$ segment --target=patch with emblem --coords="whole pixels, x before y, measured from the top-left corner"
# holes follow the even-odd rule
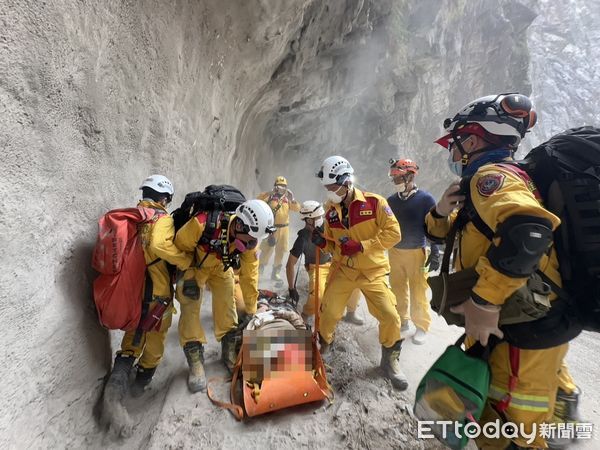
[[[362,216],[368,216],[373,215],[373,211],[371,210],[361,210],[360,212],[359,210],[359,215]]]
[[[489,197],[495,192],[502,187],[505,178],[505,174],[489,174],[480,178],[477,182],[477,190],[480,195],[485,197]]]
[[[384,208],[384,212],[389,216],[393,216],[393,212],[391,208],[389,206],[385,206]]]

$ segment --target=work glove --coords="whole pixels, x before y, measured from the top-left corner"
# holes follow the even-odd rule
[[[288,189],[286,192],[286,197],[287,195],[288,200],[290,203],[295,201],[295,197],[292,191]]]
[[[323,236],[320,227],[315,227],[317,228],[313,229],[311,237],[311,241],[316,245],[322,249],[325,248],[326,244],[326,240]]]
[[[289,298],[297,305],[299,301],[299,295],[298,291],[294,288],[290,288],[289,291]]]
[[[459,194],[460,188],[460,181],[455,181],[447,188],[435,207],[436,212],[440,215],[445,217],[450,215],[454,209],[462,206],[466,198],[465,195]]]
[[[363,249],[362,244],[359,242],[355,241],[351,239],[346,239],[341,245],[341,251],[342,255],[347,256],[352,256],[357,253],[362,251]]]
[[[467,301],[450,309],[451,312],[465,316],[465,333],[478,341],[485,347],[488,343],[489,337],[493,334],[499,338],[503,338],[503,333],[498,327],[500,312],[501,307],[491,304],[481,305],[473,301],[470,297]]]

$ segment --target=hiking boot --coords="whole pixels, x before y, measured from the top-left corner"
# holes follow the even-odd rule
[[[364,324],[364,321],[357,315],[356,311],[347,311],[346,314],[343,319],[346,322],[359,326]]]
[[[188,387],[192,393],[203,391],[206,389],[206,378],[203,365],[204,361],[204,353],[202,344],[197,341],[186,342],[183,349],[189,366],[188,383]]]
[[[139,397],[143,394],[147,387],[151,382],[157,367],[151,368],[145,368],[139,365],[138,364],[137,368],[135,381],[134,382],[130,389],[131,395],[134,397]]]
[[[115,358],[113,368],[105,387],[104,395],[112,400],[120,401],[124,398],[127,391],[129,380],[129,376],[135,360],[135,357],[127,355],[119,354]]]
[[[427,336],[427,332],[426,331],[422,329],[417,327],[416,331],[412,338],[412,342],[417,345],[421,345],[425,343],[426,341]]]
[[[402,340],[395,343],[392,347],[388,348],[382,346],[382,354],[380,366],[387,378],[391,380],[393,387],[401,391],[407,389],[408,385],[408,382],[406,377],[400,368],[399,359],[402,344]]]
[[[406,321],[402,321],[401,327],[400,329],[401,333],[406,333],[410,331],[410,324],[408,320]]]
[[[274,266],[272,272],[271,276],[271,280],[276,281],[282,281],[281,277],[280,277],[279,273],[281,269],[281,265],[276,265],[278,266]]]
[[[579,399],[581,392],[579,388],[576,388],[571,394],[567,394],[566,392],[559,388],[557,392],[553,415],[550,423],[563,424],[572,423],[577,424],[580,420],[578,408]],[[548,439],[546,441],[550,449],[560,449],[567,448],[572,442],[575,439],[571,437],[560,437],[559,433]]]
[[[236,363],[238,355],[241,345],[241,335],[236,328],[230,331],[224,335],[221,341],[222,353],[221,357],[222,361],[230,374],[232,374]]]
[[[115,359],[112,371],[106,384],[102,401],[101,422],[109,428],[110,432],[115,434],[120,437],[125,438],[132,436],[134,424],[129,415],[122,402],[126,394],[128,386],[130,373],[136,358],[128,355],[118,354]]]

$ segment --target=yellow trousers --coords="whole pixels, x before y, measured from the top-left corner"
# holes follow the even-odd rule
[[[327,343],[333,342],[335,327],[343,316],[347,304],[354,290],[359,289],[364,295],[369,313],[379,321],[379,341],[386,348],[392,347],[395,343],[401,339],[400,330],[400,318],[397,312],[395,298],[387,282],[387,276],[379,276],[371,281],[360,273],[355,280],[348,278],[341,270],[337,270],[330,278],[326,285],[321,306],[320,334]]]
[[[259,258],[261,267],[267,265],[275,249],[274,266],[281,266],[284,256],[288,253],[289,247],[289,226],[279,228],[275,231],[274,236],[276,240],[276,245],[272,248],[268,242],[268,238],[262,239]]]
[[[563,359],[558,375],[558,387],[567,394],[571,394],[575,391],[577,387],[570,373],[566,364]]]
[[[160,329],[157,331],[151,331],[143,333],[139,346],[133,346],[135,331],[127,331],[123,337],[121,344],[121,350],[116,353],[132,356],[139,359],[138,364],[146,369],[151,369],[157,367],[162,359],[164,353],[165,341],[168,330],[172,322],[172,316],[176,309],[171,305],[163,315]],[[149,304],[149,311],[157,304],[154,301]]]
[[[182,278],[177,282],[176,297],[181,306],[181,315],[178,328],[180,343],[183,347],[187,342],[196,341],[207,343],[206,337],[200,321],[200,313],[205,285],[209,285],[212,295],[212,304],[213,322],[215,336],[218,342],[228,332],[237,327],[238,319],[234,297],[234,276],[231,268],[224,272],[223,266],[219,264],[211,267],[193,268],[187,270]],[[198,299],[189,298],[182,294],[183,286],[186,280],[195,280],[200,289],[200,294]]]
[[[524,438],[513,439],[516,444],[523,447],[546,448],[545,438],[539,436],[540,424],[545,422],[550,424],[553,411],[557,389],[559,384],[559,374],[563,360],[568,348],[568,343],[559,346],[541,350],[520,350],[520,359],[518,375],[518,383],[512,393],[512,400],[504,413],[507,421],[523,425],[527,433],[531,433],[536,423],[538,433],[534,441],[528,444]],[[509,356],[508,344],[504,342],[498,345],[491,354],[489,361],[492,375],[488,400],[482,416],[479,422],[482,426],[488,422],[492,422],[500,417],[493,407],[499,401],[504,398],[508,390],[508,382],[511,370]],[[493,439],[482,436],[475,441],[480,449],[504,449],[511,443],[507,438]]]
[[[427,254],[426,249],[406,249],[390,248],[388,252],[390,264],[390,283],[397,302],[396,306],[402,322],[412,320],[416,327],[428,332],[431,322],[430,308],[426,293],[428,286],[427,280],[428,274],[425,265]]]
[[[309,281],[309,295],[307,301],[304,306],[302,311],[305,316],[310,316],[315,314],[315,289],[316,265],[311,264],[308,269]],[[323,301],[323,296],[330,271],[330,264],[324,264],[319,266],[319,291],[318,289],[320,303]],[[357,309],[361,294],[360,289],[354,289],[347,303],[346,307],[349,312],[353,312]]]

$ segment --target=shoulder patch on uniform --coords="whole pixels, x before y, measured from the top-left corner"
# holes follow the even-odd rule
[[[383,208],[385,213],[389,216],[393,216],[393,212],[391,208],[387,205]]]
[[[489,197],[495,192],[502,187],[506,175],[499,173],[483,175],[477,182],[477,190],[480,195],[485,197]]]

